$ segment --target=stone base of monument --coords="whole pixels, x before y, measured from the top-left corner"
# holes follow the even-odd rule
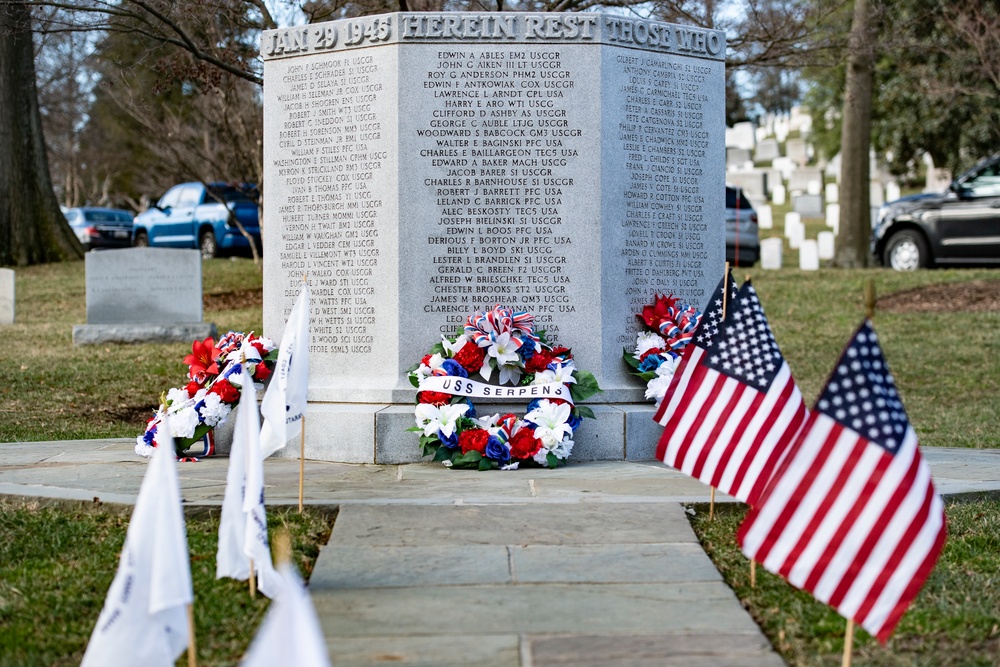
[[[147,343],[190,342],[194,340],[202,340],[207,337],[218,338],[217,327],[212,323],[165,324],[138,324],[134,323],[73,325],[73,345],[92,345],[108,343]]]
[[[411,463],[430,460],[420,457],[419,434],[406,430],[415,425],[412,405],[310,404],[306,417],[305,455],[306,459],[361,464],[392,464]],[[587,404],[594,412],[597,419],[585,419],[574,435],[574,448],[569,461],[627,460],[634,461],[653,460],[662,427],[652,420],[656,408],[651,404]],[[522,416],[524,412],[523,405],[476,405],[479,415],[512,413]],[[291,443],[274,456],[297,459],[300,447]],[[218,453],[223,453],[218,435],[216,443]]]

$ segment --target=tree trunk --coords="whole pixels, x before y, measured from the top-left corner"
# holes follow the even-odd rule
[[[868,263],[871,227],[870,208],[870,180],[869,157],[871,132],[872,94],[874,75],[874,59],[873,18],[869,0],[855,0],[846,76],[846,84],[842,120],[839,236],[834,261],[835,266],[843,268],[865,267]]]
[[[45,148],[36,90],[33,48],[29,6],[22,0],[0,3],[0,265],[24,265],[83,258],[83,249],[61,212],[53,191]]]

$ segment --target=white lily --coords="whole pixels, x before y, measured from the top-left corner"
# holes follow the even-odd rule
[[[534,431],[535,437],[542,441],[547,448],[551,448],[557,445],[565,436],[572,435],[572,429],[568,422],[571,411],[570,405],[566,403],[559,404],[546,400],[542,400],[536,409],[531,411],[525,416],[525,420],[534,423],[536,426]]]
[[[534,378],[531,384],[544,384],[558,382],[565,385],[572,384],[577,382],[572,373],[576,370],[572,361],[569,361],[565,364],[557,364],[554,370],[546,370],[536,373]]]
[[[465,414],[470,406],[466,402],[456,404],[449,404],[439,407],[429,404],[419,404],[415,410],[416,425],[422,429],[425,436],[430,436],[439,432],[446,437],[451,437],[457,425],[457,420]]]
[[[449,358],[453,358],[464,346],[466,344],[470,342],[470,338],[463,334],[456,339],[454,343],[448,340],[448,338],[442,335],[442,346],[448,353]]]

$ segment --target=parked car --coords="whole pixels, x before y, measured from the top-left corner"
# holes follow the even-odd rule
[[[79,240],[86,250],[97,248],[122,248],[131,246],[133,216],[129,211],[117,209],[92,207],[64,208],[63,213]]]
[[[904,197],[887,203],[880,208],[871,236],[870,247],[876,261],[895,270],[906,271],[938,265],[973,265],[1000,264],[1000,152],[955,179],[946,191],[939,193],[926,193]]]
[[[760,254],[760,245],[757,215],[751,204],[741,189],[726,186],[726,260],[735,266],[751,266],[759,260]]]
[[[249,242],[233,222],[234,217],[252,237],[260,249],[260,233],[256,186],[213,183],[206,188],[202,183],[195,182],[175,185],[153,206],[136,216],[133,227],[133,245],[141,247],[199,248],[203,259],[209,259],[228,253],[249,250]]]

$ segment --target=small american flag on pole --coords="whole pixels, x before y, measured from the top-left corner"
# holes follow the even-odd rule
[[[753,286],[748,281],[740,289],[725,319],[712,338],[693,352],[674,393],[665,398],[656,419],[666,427],[657,448],[657,457],[677,469],[750,504],[755,503],[777,466],[784,451],[793,442],[807,415],[803,399],[779,350]]]
[[[885,643],[932,569],[945,541],[944,504],[932,485],[930,470],[919,454],[916,436],[908,421],[872,325],[865,321],[845,349],[796,443],[792,446],[758,504],[749,512],[737,536],[745,555],[832,607]]]

